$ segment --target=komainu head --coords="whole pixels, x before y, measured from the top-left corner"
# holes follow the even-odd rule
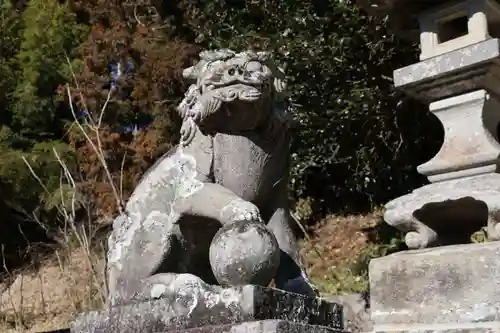
[[[284,72],[271,61],[269,53],[248,51],[238,53],[225,49],[200,52],[200,61],[195,65],[184,70],[183,76],[193,82],[178,108],[180,114],[184,120],[192,120],[202,131],[217,132],[238,132],[252,130],[274,116],[283,118],[284,110],[277,110],[285,98]]]

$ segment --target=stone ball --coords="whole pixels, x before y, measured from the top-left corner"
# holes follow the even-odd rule
[[[275,237],[262,222],[252,221],[238,221],[229,225],[225,225],[218,230],[211,243],[209,251],[209,258],[212,270],[217,281],[223,286],[233,286],[251,284],[255,285],[268,286],[271,281],[275,276],[280,262],[280,251],[278,243]]]

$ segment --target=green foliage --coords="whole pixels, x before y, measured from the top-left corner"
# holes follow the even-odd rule
[[[6,109],[11,100],[11,96],[15,82],[15,62],[12,60],[17,52],[19,48],[21,28],[21,22],[18,15],[9,1],[2,1],[0,4],[0,85],[0,123],[5,123],[8,119],[8,114]]]
[[[2,124],[0,130],[0,179],[5,191],[9,193],[10,204],[23,209],[28,213],[40,204],[52,201],[34,178],[22,159],[24,156],[52,194],[59,190],[61,169],[54,157],[52,149],[56,149],[65,159],[72,160],[70,147],[63,142],[64,128],[70,116],[66,106],[59,102],[55,93],[56,87],[70,80],[66,57],[73,58],[77,53],[77,48],[87,33],[88,27],[77,23],[76,16],[70,10],[68,5],[55,0],[32,0],[20,15],[3,1],[1,17],[8,17],[10,21],[2,24],[9,28],[2,32],[2,54],[6,53],[8,57],[0,58],[0,64],[7,68],[10,75],[0,83],[0,87],[6,87],[4,95],[5,104],[2,109]]]
[[[213,0],[194,2],[182,1],[186,27],[191,30],[196,41],[207,47],[253,48],[271,50],[286,69],[291,93],[291,107],[298,125],[295,136],[291,185],[296,198],[312,197],[319,202],[319,206],[331,209],[361,209],[367,205],[382,203],[422,183],[425,179],[417,174],[415,167],[437,152],[442,133],[439,123],[421,106],[404,100],[401,94],[392,89],[392,71],[416,60],[416,46],[395,39],[385,28],[384,23],[369,18],[350,1],[298,1],[294,0],[278,1],[225,1]]]
[[[55,98],[55,90],[58,85],[69,81],[66,56],[72,57],[88,31],[87,27],[77,23],[75,14],[71,12],[67,4],[61,4],[56,0],[31,0],[23,13],[22,17],[24,28],[19,52],[16,58],[21,69],[20,78],[17,82],[15,92],[15,102],[12,106],[13,120],[12,127],[18,133],[37,140],[52,138],[60,132],[63,113],[59,104]]]
[[[78,47],[87,34],[88,27],[77,22],[77,17],[70,9],[68,4],[55,0],[32,0],[23,4],[15,2],[15,9],[9,1],[0,1],[0,100],[0,206],[3,211],[0,223],[4,237],[0,237],[0,243],[4,245],[7,262],[15,261],[25,253],[14,254],[29,242],[42,240],[45,236],[45,230],[40,229],[34,221],[38,220],[49,227],[55,227],[57,205],[61,203],[61,196],[68,196],[69,190],[61,179],[61,167],[54,155],[54,148],[74,173],[76,164],[74,152],[65,141],[65,128],[72,118],[66,106],[56,95],[56,88],[70,80],[67,62],[67,57],[72,61],[78,54]],[[29,164],[32,170],[26,166],[25,159]],[[38,176],[39,180],[34,177],[32,171]],[[40,185],[39,179],[44,185]]]
[[[62,143],[57,141],[37,142],[29,152],[24,152],[6,147],[4,146],[0,148],[0,173],[3,182],[2,186],[9,195],[4,198],[9,204],[26,213],[31,214],[30,209],[33,209],[41,203],[48,208],[54,208],[53,200],[60,195],[59,188],[60,188],[62,172],[61,167],[54,155],[52,149],[56,149],[59,155],[64,157],[65,164],[74,165],[74,154],[68,145]],[[26,165],[24,159],[28,162],[34,172],[42,181],[49,192],[48,194],[42,187]]]

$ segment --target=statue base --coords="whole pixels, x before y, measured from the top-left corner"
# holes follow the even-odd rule
[[[140,333],[191,332],[195,333],[250,332],[260,333],[275,332],[303,332],[318,333],[339,332],[343,330],[342,306],[319,298],[310,298],[276,289],[247,285],[247,286],[228,288],[216,293],[209,292],[186,295],[179,295],[173,302],[171,298],[163,298],[108,308],[103,310],[90,312],[79,315],[73,323],[71,329],[71,333]]]
[[[310,325],[281,320],[263,320],[261,321],[245,322],[243,323],[227,325],[209,326],[199,327],[190,329],[186,329],[171,331],[166,331],[166,333],[324,333],[341,332],[341,331],[315,325]],[[146,332],[138,329],[136,332]]]
[[[489,243],[447,246],[430,249],[401,252],[371,261],[369,270],[370,282],[371,317],[373,324],[373,332],[451,332],[500,332],[500,294],[498,286],[500,279],[500,241]]]

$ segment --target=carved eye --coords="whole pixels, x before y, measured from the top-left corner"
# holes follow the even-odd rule
[[[220,66],[222,62],[223,61],[217,60],[216,61],[210,62],[207,64],[207,69],[214,70],[212,69],[217,69],[217,67],[221,67]]]
[[[255,61],[251,61],[246,64],[246,69],[249,71],[260,71],[262,70],[262,66],[259,62]]]

